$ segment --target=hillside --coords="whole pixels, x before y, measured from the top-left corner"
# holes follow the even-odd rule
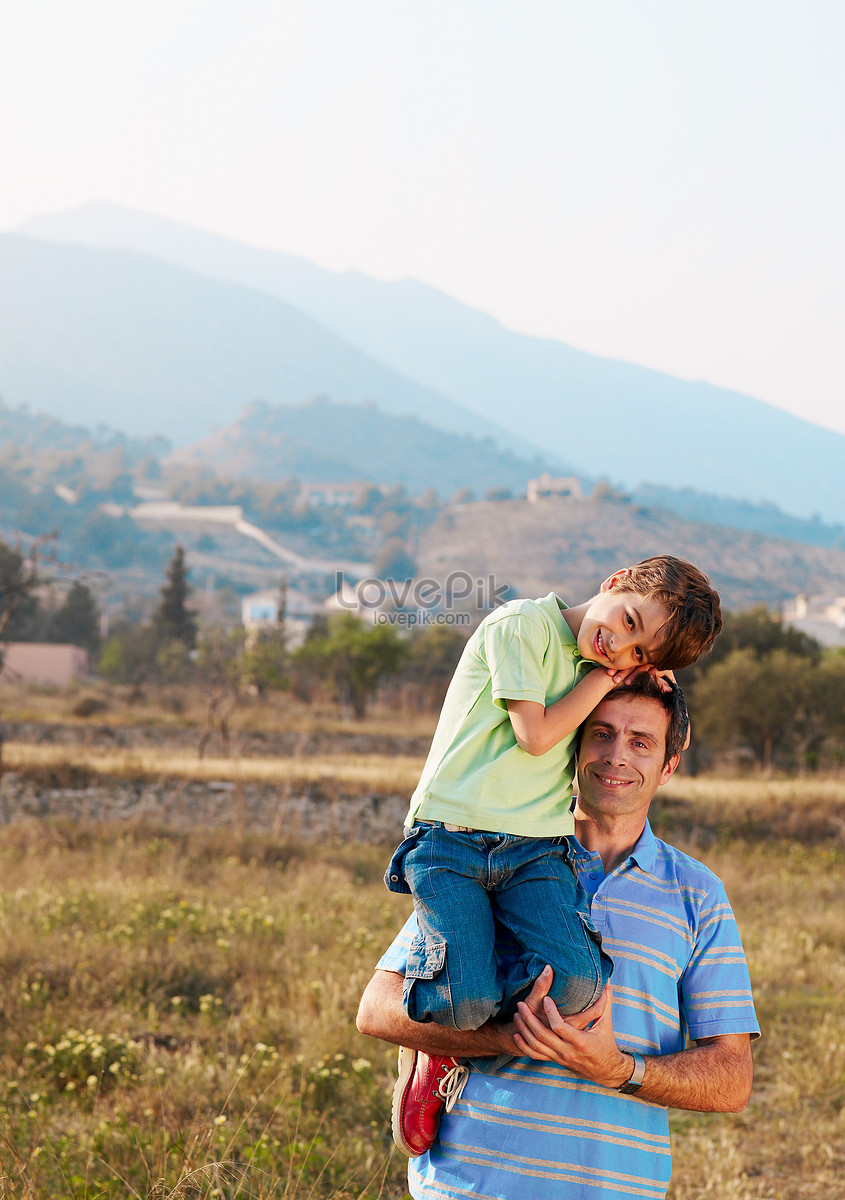
[[[415,497],[432,487],[443,499],[466,487],[482,498],[490,488],[505,488],[523,494],[529,478],[556,468],[538,457],[528,460],[500,450],[490,438],[481,440],[440,430],[413,417],[387,415],[372,405],[340,405],[323,398],[300,406],[271,406],[264,403],[253,403],[231,424],[204,439],[169,456],[165,465],[200,464],[211,467],[223,477],[275,482],[287,476],[315,482],[367,481],[377,484],[402,485]]]
[[[412,279],[385,284],[356,272],[332,273],[289,255],[268,252],[161,219],[105,205],[89,206],[26,223],[24,232],[38,237],[90,245],[119,246],[154,255],[216,281],[225,280],[284,300],[405,380],[441,398],[431,409],[400,407],[371,390],[369,394],[391,413],[415,411],[444,428],[444,398],[588,475],[603,475],[630,490],[644,483],[699,490],[753,502],[769,501],[798,516],[845,522],[845,490],[840,486],[845,455],[845,436],[815,426],[749,396],[586,353],[558,341],[531,337],[508,330],[493,318]],[[297,402],[319,391],[340,400],[364,398],[316,382]],[[240,393],[240,401],[260,395],[274,401],[290,398],[272,387]]]
[[[592,594],[614,569],[657,553],[674,553],[701,565],[718,588],[726,608],[738,610],[762,603],[776,610],[784,599],[800,592],[845,594],[845,550],[831,551],[748,532],[694,522],[663,510],[616,502],[550,500],[536,505],[517,501],[450,506],[421,537],[417,554],[420,576],[429,575],[441,581],[457,570],[484,581],[492,572],[497,585],[508,584],[518,595],[539,596],[555,590],[565,599],[578,601]]]

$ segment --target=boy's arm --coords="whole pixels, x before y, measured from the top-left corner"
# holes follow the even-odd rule
[[[640,668],[618,671],[597,667],[588,672],[572,689],[553,704],[547,707],[538,702],[529,700],[506,700],[509,717],[519,746],[534,757],[545,754],[567,736],[573,733],[607,694]]]

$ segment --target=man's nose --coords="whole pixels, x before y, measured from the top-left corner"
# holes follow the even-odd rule
[[[612,741],[604,743],[604,751],[603,756],[606,762],[611,763],[621,763],[624,758],[624,739],[615,737]]]

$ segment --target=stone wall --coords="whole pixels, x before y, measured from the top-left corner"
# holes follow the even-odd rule
[[[78,820],[92,822],[133,822],[177,828],[231,828],[235,833],[261,832],[310,840],[320,838],[395,844],[401,839],[403,821],[407,812],[408,796],[393,795],[328,793],[318,786],[284,788],[252,783],[176,781],[155,783],[126,781],[80,788],[49,788],[9,771],[0,778],[0,825],[27,820]]]

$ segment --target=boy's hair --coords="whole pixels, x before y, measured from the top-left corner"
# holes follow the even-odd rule
[[[660,631],[661,644],[655,653],[653,665],[660,669],[679,669],[688,666],[710,650],[722,626],[722,621],[719,596],[703,572],[688,562],[669,555],[650,557],[628,569],[628,574],[620,577],[614,587],[619,592],[632,592],[657,601],[669,610],[669,617]]]
[[[667,722],[664,766],[673,756],[682,754],[689,730],[689,718],[684,692],[678,684],[672,684],[671,689],[666,692],[652,675],[645,673],[632,678],[629,683],[618,686],[608,693],[608,697],[630,699],[641,697],[652,699],[659,703],[667,713]]]

